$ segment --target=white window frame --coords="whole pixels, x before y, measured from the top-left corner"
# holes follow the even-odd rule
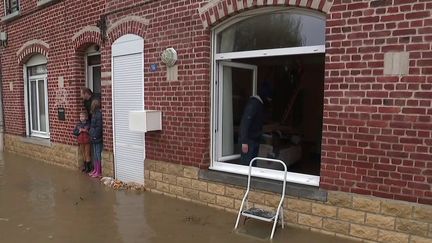
[[[4,0],[4,10],[5,16],[7,16],[15,13],[20,11],[20,0],[17,0],[17,5],[18,9],[10,13],[8,13],[7,8],[7,4],[5,4],[9,1],[7,0]],[[12,0],[9,0],[10,1]]]
[[[93,68],[96,67],[101,67],[101,64],[88,66],[88,57],[91,56],[101,55],[102,54],[98,51],[94,50],[94,48],[92,47],[90,47],[84,56],[85,69],[86,87],[92,90],[92,92],[94,92],[93,73]]]
[[[38,119],[38,122],[39,130],[33,130],[32,126],[30,126],[32,122],[32,112],[29,112],[29,118],[30,135],[33,137],[48,138],[50,137],[49,128],[49,121],[48,98],[48,93],[47,76],[48,75],[44,74],[43,75],[39,75],[29,76],[28,83],[29,91],[28,90],[29,97],[31,93],[30,90],[31,85],[29,85],[32,82],[36,82],[37,92],[36,91],[37,112],[39,117],[37,118],[40,118],[39,103],[39,89],[38,82],[43,80],[44,84],[44,93],[46,94],[45,105],[44,103],[46,113],[45,120],[47,127],[47,131],[45,132],[40,131],[40,119]],[[31,106],[29,104],[29,111],[31,110]]]
[[[252,87],[252,95],[256,95],[257,91],[257,66],[241,63],[222,61],[218,63],[219,67],[219,77],[223,77],[223,67],[231,67],[252,70],[253,74]],[[223,107],[223,102],[222,93],[218,91],[218,95],[214,98],[218,100],[218,106],[219,108],[217,112],[217,123],[215,126],[218,131],[222,131],[223,117],[221,116]],[[215,147],[217,156],[219,162],[222,162],[240,158],[240,154],[236,154],[227,156],[223,156],[222,153],[221,143],[217,143]],[[217,90],[224,90],[224,82],[218,82],[217,85],[218,85]],[[222,141],[222,132],[218,132],[217,135],[219,141]]]
[[[325,45],[309,46],[271,49],[223,53],[217,53],[217,35],[222,31],[233,24],[250,17],[265,13],[281,11],[311,15],[325,19],[325,16],[314,13],[310,11],[301,10],[293,8],[289,9],[283,8],[267,8],[247,12],[231,19],[215,27],[212,31],[212,62],[211,75],[212,79],[211,92],[212,96],[211,103],[211,144],[210,148],[211,164],[209,169],[219,171],[245,175],[248,175],[248,167],[241,165],[225,163],[217,160],[219,156],[218,152],[220,140],[220,133],[217,126],[220,124],[220,117],[218,117],[218,110],[220,105],[219,100],[218,83],[223,81],[218,79],[219,73],[219,63],[223,61],[235,61],[235,59],[258,57],[285,56],[292,55],[300,55],[316,53],[325,53]],[[288,182],[313,186],[319,186],[320,176],[290,172],[288,172],[287,181]],[[263,178],[275,180],[283,181],[284,176],[282,171],[260,168],[253,168],[252,175]]]

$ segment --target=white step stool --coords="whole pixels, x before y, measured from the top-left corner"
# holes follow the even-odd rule
[[[284,228],[283,211],[283,203],[285,196],[286,183],[287,173],[287,167],[284,162],[280,160],[257,157],[252,159],[249,165],[248,181],[247,188],[246,192],[243,198],[239,211],[236,223],[234,229],[236,230],[238,227],[241,215],[246,218],[244,219],[251,218],[267,222],[273,222],[273,226],[272,231],[270,236],[270,240],[273,239],[274,234],[278,220],[279,218],[281,221],[282,228]],[[284,169],[284,180],[282,184],[282,188],[281,199],[278,205],[276,212],[267,211],[263,209],[257,208],[248,208],[248,195],[250,191],[252,168],[253,163],[258,160],[261,160],[275,163],[279,163],[283,165]]]

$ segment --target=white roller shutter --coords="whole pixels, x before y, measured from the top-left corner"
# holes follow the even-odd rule
[[[116,178],[125,182],[134,182],[144,184],[144,170],[145,148],[144,134],[130,131],[128,119],[129,111],[144,110],[144,103],[143,56],[143,52],[117,56],[113,56],[113,100],[114,154]]]

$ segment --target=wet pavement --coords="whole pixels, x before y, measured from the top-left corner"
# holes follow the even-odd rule
[[[104,186],[99,181],[90,178],[78,172],[9,154],[3,154],[0,161],[0,242],[4,243],[39,242],[81,243],[88,242],[164,242],[186,242],[191,243],[195,242],[224,243],[234,242],[239,243],[270,242],[264,239],[270,234],[271,225],[248,221],[245,227],[241,229],[245,235],[231,232],[235,221],[236,215],[207,207],[148,192],[140,193],[129,191],[115,191]],[[342,243],[350,241],[295,228],[289,226],[276,232],[274,242],[311,243]]]

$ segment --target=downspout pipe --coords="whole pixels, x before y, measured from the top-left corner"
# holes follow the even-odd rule
[[[4,130],[5,132],[4,125],[4,115],[3,88],[4,79],[3,78],[3,69],[2,62],[5,45],[2,45],[0,48],[0,152],[3,152],[4,150]]]

